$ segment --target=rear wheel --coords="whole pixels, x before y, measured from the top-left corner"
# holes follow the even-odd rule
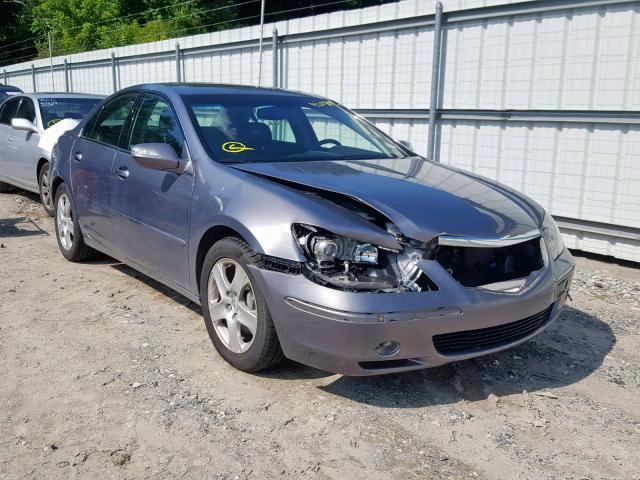
[[[228,363],[243,371],[254,372],[274,366],[282,360],[283,356],[273,322],[262,294],[253,280],[249,266],[258,263],[260,258],[244,241],[236,237],[229,237],[221,240],[212,246],[204,260],[200,282],[203,311],[206,326],[210,337],[217,351]]]
[[[55,202],[55,225],[56,237],[60,251],[67,260],[74,262],[84,261],[93,259],[98,256],[98,252],[85,244],[79,223],[74,215],[72,204],[67,190],[65,185],[61,184],[56,191]]]
[[[45,211],[49,216],[53,216],[54,212],[54,201],[52,196],[51,191],[48,172],[49,168],[49,163],[47,162],[42,165],[39,172],[38,181],[41,202]]]

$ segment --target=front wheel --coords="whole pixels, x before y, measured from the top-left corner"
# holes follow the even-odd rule
[[[251,277],[249,266],[260,262],[260,256],[251,250],[244,240],[236,237],[229,237],[221,240],[212,246],[204,260],[200,282],[200,288],[204,319],[210,337],[218,353],[231,365],[243,371],[254,372],[274,366],[282,360],[283,356],[273,322],[262,294]]]
[[[90,260],[96,258],[98,252],[85,244],[79,223],[74,215],[72,204],[67,190],[65,185],[61,184],[56,191],[55,200],[55,225],[56,237],[60,251],[65,258],[70,261],[75,262]]]
[[[41,166],[38,176],[38,182],[41,202],[45,211],[49,216],[53,216],[54,212],[54,201],[52,196],[51,191],[48,172],[49,170],[49,163],[47,162]]]

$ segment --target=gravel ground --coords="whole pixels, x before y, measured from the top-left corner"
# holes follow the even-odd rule
[[[572,301],[555,324],[533,341],[500,354],[420,372],[371,378],[344,378],[288,362],[275,370],[253,376],[235,370],[220,359],[208,339],[198,307],[150,279],[110,259],[79,265],[66,262],[58,252],[51,219],[44,216],[33,195],[17,192],[0,195],[0,411],[0,479],[28,478],[323,479],[594,479],[640,479],[640,269],[579,257]]]

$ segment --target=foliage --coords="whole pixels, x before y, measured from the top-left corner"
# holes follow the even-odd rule
[[[49,55],[48,33],[52,35],[52,50],[54,56],[133,44],[143,43],[259,23],[260,4],[258,0],[249,3],[245,0],[11,0],[0,0],[0,62],[4,64],[16,63],[35,56],[44,57]],[[392,0],[266,0],[266,21],[271,22],[349,8],[353,8],[397,1]]]

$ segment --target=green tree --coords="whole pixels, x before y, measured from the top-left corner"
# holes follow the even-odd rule
[[[243,0],[4,0],[0,0],[0,63],[9,64],[35,57],[49,56],[47,34],[51,31],[53,42],[53,55],[60,55],[155,41],[259,23],[260,1],[249,2]],[[266,0],[266,21],[271,22],[345,9],[394,2],[398,0],[347,0],[337,3],[333,0]]]

